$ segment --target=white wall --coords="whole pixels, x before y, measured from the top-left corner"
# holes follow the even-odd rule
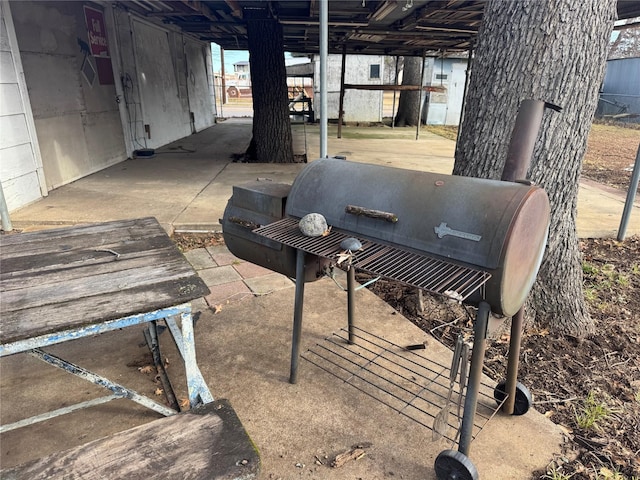
[[[378,122],[382,120],[382,104],[383,98],[382,91],[373,91],[349,89],[345,91],[343,111],[344,109],[344,122]],[[374,84],[381,85],[384,72],[384,61],[382,56],[362,55],[347,55],[345,67],[345,84]],[[327,57],[327,89],[328,119],[335,119],[339,118],[339,103],[342,55],[332,54]],[[319,80],[319,55],[314,58],[315,65],[314,88],[314,104],[319,106],[320,91]],[[380,64],[380,78],[374,79],[369,78],[371,64]],[[318,109],[316,116],[320,114]]]
[[[42,184],[42,168],[33,121],[31,115],[28,94],[22,73],[22,67],[16,41],[12,17],[9,3],[2,1],[0,5],[1,12],[0,19],[0,133],[0,179],[9,212],[41,198],[47,191]]]
[[[215,124],[215,106],[209,44],[184,35],[175,27],[162,24],[161,18],[154,24],[129,12],[121,5],[103,1],[1,1],[3,19],[0,52],[0,159],[0,178],[11,210],[21,207],[47,194],[47,190],[63,185],[126,159],[134,150],[147,147],[156,148]],[[103,59],[86,53],[89,43],[85,6],[102,13],[110,58]],[[113,75],[97,75],[99,61],[113,68]],[[5,8],[12,19],[10,27],[4,24]],[[13,46],[10,35],[15,30]]]
[[[186,67],[185,69],[190,110],[193,115],[194,124],[193,126],[195,131],[199,131],[210,126],[214,123],[215,119],[212,75],[207,73],[212,71],[210,45],[206,46],[189,40],[185,40],[186,62]]]
[[[174,27],[153,24],[121,9],[114,9],[114,27],[117,32],[118,49],[120,53],[118,77],[122,79],[123,99],[127,109],[126,121],[132,150],[143,148],[157,148],[213,125],[215,121],[214,100],[210,44],[197,41],[184,35]]]
[[[47,187],[51,189],[65,184],[125,159],[126,153],[123,134],[114,84],[101,84],[97,77],[91,84],[81,72],[85,55],[80,46],[82,42],[89,43],[82,2],[44,2],[11,2],[12,12],[40,147]],[[90,56],[87,60],[96,70],[94,58]]]

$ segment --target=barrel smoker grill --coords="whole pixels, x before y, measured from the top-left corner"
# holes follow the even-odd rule
[[[265,181],[235,187],[223,218],[223,231],[228,248],[237,256],[295,278],[296,282],[290,382],[297,382],[304,285],[323,276],[345,252],[339,245],[347,238],[356,237],[363,246],[338,266],[347,269],[348,322],[341,348],[363,344],[387,342],[379,338],[374,339],[354,325],[355,270],[360,270],[477,306],[472,356],[461,424],[453,442],[458,438],[458,451],[444,450],[436,462],[437,478],[477,478],[477,473],[467,457],[472,438],[481,380],[486,334],[490,311],[503,316],[513,316],[522,306],[535,279],[547,239],[549,220],[549,202],[544,190],[529,184],[444,175],[357,163],[326,157],[310,163],[296,178],[292,186]],[[297,226],[300,218],[311,212],[322,213],[331,229],[326,236],[304,237]],[[515,413],[525,413],[531,398],[525,388],[518,384]],[[505,401],[504,386],[498,386],[494,395],[498,401]],[[320,355],[324,360],[335,353],[322,346]],[[434,365],[427,370],[437,373],[441,366]],[[384,350],[401,350],[388,344]],[[442,370],[427,382],[435,382]]]

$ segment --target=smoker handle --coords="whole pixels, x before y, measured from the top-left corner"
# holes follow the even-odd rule
[[[345,208],[345,212],[349,214],[366,216],[371,218],[384,220],[391,223],[398,223],[398,218],[396,214],[377,210],[369,209],[363,207],[351,205],[347,205]]]
[[[249,220],[244,219],[239,217],[232,216],[228,218],[228,222],[236,224],[249,229],[254,230],[261,227],[261,225],[255,223]]]

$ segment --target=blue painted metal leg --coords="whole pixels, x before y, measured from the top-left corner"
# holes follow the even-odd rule
[[[184,339],[175,317],[167,317],[165,321],[171,333],[175,343],[184,362],[185,356]],[[209,403],[215,400],[212,396],[208,388],[201,372],[197,364],[194,364],[190,370],[192,375],[202,383],[203,391],[200,396],[202,400],[202,403]]]
[[[191,311],[191,305],[188,303],[141,314],[140,314],[67,330],[0,345],[0,357],[51,345],[86,337],[124,328],[131,326],[162,319],[172,316]]]
[[[17,422],[0,426],[0,433],[4,433],[16,429],[44,421],[78,410],[102,404],[121,397],[114,395],[110,395],[108,396],[102,397],[61,408],[39,415],[34,416]]]
[[[181,314],[182,336],[180,343],[176,337],[176,344],[182,343],[183,347],[181,351],[184,361],[187,379],[189,400],[192,408],[200,404],[206,404],[214,401],[213,397],[210,392],[198,367],[196,360],[195,343],[192,317],[191,312],[185,312]]]
[[[106,378],[89,371],[81,367],[66,361],[54,355],[47,353],[40,349],[32,349],[29,353],[33,356],[51,365],[59,368],[65,371],[109,390],[118,398],[126,398],[140,404],[161,414],[167,416],[173,415],[178,412],[159,404],[140,394],[119,384],[113,382]]]

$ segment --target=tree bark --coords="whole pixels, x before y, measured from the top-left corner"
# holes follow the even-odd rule
[[[249,162],[282,163],[293,163],[294,159],[288,101],[282,29],[281,25],[275,19],[269,18],[266,10],[252,9],[247,15],[248,49],[249,47],[253,103],[253,136],[244,158]]]
[[[527,304],[527,316],[537,324],[565,333],[582,336],[593,331],[594,325],[586,308],[583,295],[581,259],[575,226],[578,185],[588,134],[597,104],[598,92],[604,73],[609,40],[616,14],[616,0],[586,0],[579,2],[571,0],[490,0],[485,6],[483,21],[474,58],[461,133],[456,149],[454,174],[499,179],[520,101],[528,98],[547,101],[563,107],[561,114],[546,110],[529,171],[529,178],[548,192],[552,209],[549,241],[539,274]]]
[[[420,105],[419,107],[420,90],[414,91],[401,91],[398,105],[398,109],[395,122],[395,126],[401,127],[406,126],[413,126],[418,125]],[[421,79],[421,75],[422,57],[404,57],[404,63],[402,85],[420,85]]]

